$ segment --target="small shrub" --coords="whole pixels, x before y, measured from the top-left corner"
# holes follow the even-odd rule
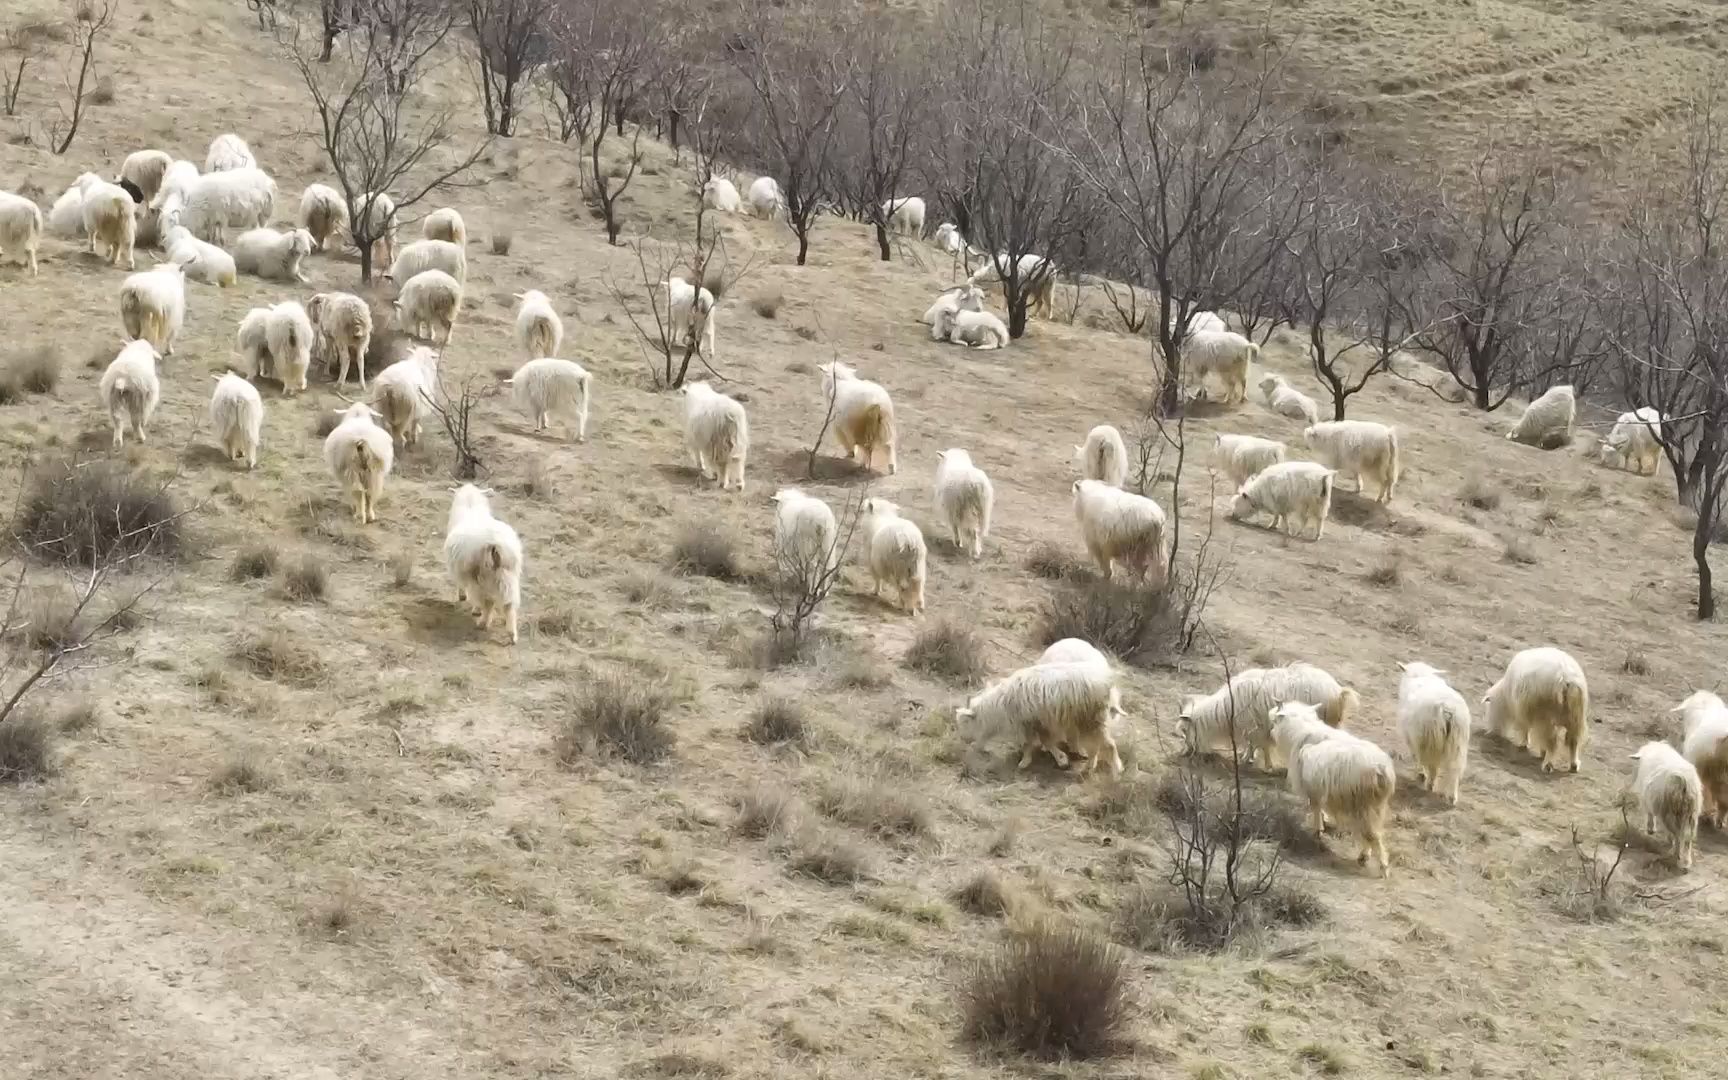
[[[984,658],[983,642],[975,631],[957,622],[946,619],[938,619],[924,627],[915,637],[904,658],[905,665],[911,669],[959,683],[972,683],[981,680],[987,670]]]
[[[809,745],[811,732],[802,707],[794,700],[782,697],[770,697],[758,707],[745,731],[748,740],[761,745],[795,744],[804,748]]]
[[[1121,1050],[1131,1018],[1128,963],[1123,952],[1080,928],[1040,924],[974,967],[962,989],[963,1035],[972,1042],[1009,1048],[1044,1060],[1097,1058]]]
[[[717,303],[725,298],[727,290],[727,283],[721,265],[711,262],[703,268],[701,279],[702,286],[710,292]]]
[[[1520,565],[1534,565],[1538,560],[1533,548],[1529,541],[1519,534],[1509,533],[1502,536],[1503,551],[1502,556],[1505,562]]]
[[[758,292],[752,299],[751,307],[759,317],[772,320],[776,318],[784,299],[782,291],[778,289]]]
[[[1175,800],[1186,797],[1185,787],[1171,774],[1160,784],[1155,784],[1148,778],[1122,779],[1103,788],[1082,810],[1086,818],[1128,834],[1137,835],[1147,833],[1159,824],[1164,813],[1175,809]]]
[[[1008,914],[1013,899],[1008,886],[995,871],[987,869],[976,874],[953,892],[952,897],[954,904],[963,911],[986,917],[1000,917]]]
[[[840,688],[870,691],[882,690],[894,682],[891,673],[872,656],[854,656],[847,660],[836,675],[836,683]]]
[[[113,81],[111,77],[104,75],[99,79],[97,84],[90,94],[90,99],[93,104],[100,105],[108,105],[114,101],[116,93]]]
[[[271,777],[261,762],[249,753],[227,759],[217,768],[210,779],[211,790],[219,794],[228,795],[263,792],[271,786]]]
[[[1502,500],[1502,493],[1479,474],[1473,473],[1467,476],[1458,496],[1467,505],[1483,511],[1492,511],[1498,509]]]
[[[1047,600],[1035,620],[1035,642],[1042,648],[1065,638],[1079,638],[1128,662],[1140,662],[1181,650],[1185,632],[1180,612],[1174,606],[1168,589],[1097,580],[1078,586],[1057,589]]]
[[[1327,910],[1323,902],[1315,894],[1293,887],[1280,885],[1276,886],[1261,898],[1261,907],[1269,922],[1273,924],[1298,928],[1310,927],[1321,923],[1327,917]]]
[[[1628,649],[1622,661],[1621,669],[1623,673],[1638,676],[1649,676],[1651,672],[1651,667],[1647,656],[1641,651],[1634,649]]]
[[[1337,1049],[1319,1042],[1311,1042],[1302,1046],[1297,1052],[1298,1057],[1316,1067],[1321,1074],[1329,1076],[1340,1075],[1348,1071],[1349,1065],[1348,1059]]]
[[[312,432],[314,437],[321,440],[328,436],[341,422],[340,418],[337,413],[329,410],[321,410],[315,414]]]
[[[393,586],[399,589],[405,588],[411,583],[415,560],[412,551],[402,550],[393,554],[389,561]]]
[[[84,731],[98,726],[101,718],[100,710],[96,702],[88,698],[77,698],[65,705],[57,714],[56,725],[62,733],[74,733]]]
[[[782,789],[757,786],[747,790],[736,798],[738,815],[734,826],[741,835],[751,838],[759,838],[788,833],[796,824],[798,808],[797,799]]]
[[[1371,567],[1364,575],[1364,579],[1370,584],[1384,588],[1394,587],[1400,584],[1402,579],[1402,562],[1396,554],[1386,554]]]
[[[788,865],[791,871],[831,884],[850,885],[866,880],[869,876],[870,858],[863,848],[839,835],[816,830],[808,830],[799,837],[795,849],[791,854]]]
[[[23,637],[30,648],[45,652],[59,651],[77,645],[87,632],[88,623],[80,607],[77,595],[67,586],[57,586],[36,591],[30,597],[24,612]]]
[[[315,683],[325,675],[325,666],[317,652],[283,627],[257,631],[238,642],[233,651],[234,659],[258,676],[274,681],[304,684]]]
[[[88,567],[147,554],[171,558],[181,553],[183,537],[178,509],[164,486],[152,484],[116,461],[57,461],[34,469],[13,532],[31,553],[53,561]]]
[[[1071,581],[1085,578],[1088,574],[1089,567],[1061,546],[1044,541],[1033,548],[1026,561],[1026,567],[1033,575],[1046,580]]]
[[[305,923],[308,928],[319,935],[339,940],[350,936],[357,928],[360,921],[361,910],[357,895],[350,889],[341,889],[314,902],[306,913]]]
[[[0,783],[17,783],[43,779],[53,774],[54,730],[37,711],[25,705],[18,705],[0,723]]]
[[[830,817],[881,837],[900,837],[924,835],[931,831],[932,825],[930,810],[922,798],[914,792],[879,781],[863,781],[847,778],[828,785],[817,800],[817,808]]]
[[[527,474],[521,486],[522,493],[533,499],[544,502],[554,499],[557,489],[555,475],[545,460],[535,459],[529,463]]]
[[[271,546],[260,544],[243,549],[236,557],[231,570],[231,578],[236,581],[256,580],[269,577],[275,572],[277,565],[277,550]]]
[[[510,252],[513,240],[513,232],[507,227],[493,228],[490,239],[490,250],[494,256],[507,256]]]
[[[58,384],[62,364],[60,352],[52,346],[39,346],[17,354],[10,358],[0,372],[0,388],[14,397],[22,393],[51,393]]]
[[[328,571],[324,565],[315,555],[307,554],[296,564],[287,569],[283,577],[282,589],[285,596],[297,602],[323,601],[328,590]]]
[[[711,526],[690,524],[681,531],[674,545],[671,564],[680,572],[714,578],[725,581],[736,581],[742,577],[738,561],[736,539],[729,534]]]
[[[583,756],[616,756],[637,765],[653,764],[669,756],[677,740],[673,731],[664,723],[666,712],[678,703],[669,690],[638,675],[628,676],[607,673],[595,675],[570,695],[570,713],[554,743],[558,759],[569,766]]]

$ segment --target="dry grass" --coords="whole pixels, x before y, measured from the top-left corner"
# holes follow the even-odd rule
[[[282,591],[284,596],[295,602],[320,602],[326,599],[329,583],[329,570],[318,556],[309,553],[304,555],[284,572],[282,578]]]
[[[778,289],[760,291],[752,297],[751,308],[758,316],[764,319],[775,319],[784,301],[784,293]]]
[[[1539,561],[1533,546],[1529,540],[1520,534],[1514,533],[1506,533],[1501,536],[1502,558],[1507,563],[1524,566],[1533,565]]]
[[[1459,498],[1466,505],[1482,511],[1494,511],[1501,505],[1503,494],[1499,488],[1493,485],[1479,473],[1468,474],[1459,492]]]
[[[791,744],[807,750],[813,742],[813,734],[802,706],[791,698],[775,696],[764,700],[755,712],[745,730],[746,738],[760,745],[780,745]]]
[[[180,512],[164,485],[154,484],[114,461],[54,461],[31,471],[29,487],[15,519],[14,534],[37,558],[87,567],[118,559],[149,555],[166,558],[179,555],[183,541]]]
[[[232,651],[233,658],[259,677],[278,682],[306,685],[316,683],[325,675],[326,667],[318,652],[285,628],[279,626],[271,629],[252,632],[236,643]]]
[[[1041,542],[1033,547],[1025,561],[1026,569],[1034,576],[1042,579],[1056,581],[1073,581],[1087,578],[1091,573],[1091,567],[1062,546],[1048,542]]]
[[[977,683],[987,672],[983,639],[969,627],[955,620],[940,618],[921,628],[904,656],[904,663],[910,669],[961,684]]]
[[[277,549],[272,546],[259,544],[245,548],[236,556],[231,569],[231,578],[236,581],[246,581],[267,578],[275,573],[278,561]]]
[[[414,552],[404,550],[392,553],[388,564],[391,574],[391,581],[393,586],[398,589],[404,589],[408,587],[412,580],[415,561]]]
[[[54,759],[55,729],[40,712],[26,702],[16,707],[0,724],[0,783],[20,783],[45,779],[54,773]]]
[[[1623,657],[1620,667],[1622,673],[1643,677],[1651,675],[1651,666],[1646,654],[1635,648],[1628,648]]]
[[[738,795],[735,827],[740,835],[755,839],[791,833],[798,821],[799,805],[795,797],[783,789],[758,785]]]
[[[21,629],[22,638],[30,648],[41,651],[63,650],[77,644],[86,635],[89,622],[79,604],[77,596],[69,586],[58,585],[38,589],[31,593],[23,608],[24,619]]]
[[[952,899],[956,906],[969,913],[987,917],[1000,917],[1009,914],[1014,902],[1014,896],[1010,887],[996,871],[987,868],[975,874],[953,892]]]
[[[555,753],[567,767],[584,758],[603,757],[618,758],[637,765],[654,764],[671,755],[677,738],[666,722],[666,713],[678,704],[678,699],[665,686],[644,680],[641,676],[610,673],[595,674],[569,695],[566,704],[568,712],[555,739]]]
[[[1001,947],[995,955],[976,964],[961,989],[962,1031],[967,1040],[1047,1060],[1100,1058],[1123,1051],[1133,1012],[1128,963],[1124,953],[1081,928],[1043,923]]]
[[[1297,1057],[1314,1067],[1322,1075],[1330,1076],[1341,1075],[1349,1071],[1349,1059],[1336,1048],[1320,1042],[1309,1042],[1297,1050]]]
[[[1129,663],[1146,663],[1177,651],[1182,629],[1182,618],[1173,608],[1169,592],[1165,589],[1105,581],[1095,581],[1076,586],[1058,586],[1045,601],[1034,622],[1034,642],[1041,648],[1066,638],[1078,638]]]
[[[735,537],[712,526],[691,523],[683,528],[675,541],[671,556],[671,565],[681,573],[703,576],[725,581],[735,581],[742,578],[738,554],[739,543]]]
[[[0,367],[0,405],[20,399],[24,394],[44,394],[53,392],[61,378],[62,360],[60,351],[53,346],[42,345],[11,355]]]
[[[826,785],[816,800],[817,809],[831,818],[883,838],[914,837],[929,834],[934,826],[927,800],[900,782],[843,778]]]
[[[210,778],[209,786],[212,791],[221,795],[232,795],[263,792],[272,786],[273,778],[261,759],[251,753],[243,753],[227,759],[219,765]]]
[[[495,227],[491,233],[489,246],[492,254],[496,256],[507,256],[510,252],[513,241],[513,233],[508,227]]]
[[[1364,580],[1370,584],[1383,588],[1397,587],[1403,580],[1403,566],[1401,558],[1395,553],[1388,553],[1381,556],[1364,574]]]
[[[833,885],[852,885],[871,878],[871,857],[864,848],[836,832],[807,828],[797,836],[788,857],[788,870]]]
[[[55,718],[55,725],[62,733],[73,734],[97,728],[101,721],[101,711],[99,705],[91,698],[74,698],[60,709]]]

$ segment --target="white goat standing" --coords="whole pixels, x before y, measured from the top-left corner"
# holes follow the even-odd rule
[[[485,492],[471,484],[464,484],[453,493],[444,550],[448,574],[457,588],[458,602],[467,604],[475,614],[478,627],[489,629],[500,614],[504,617],[512,646],[518,642],[518,620],[523,557],[521,542],[513,527],[493,516]]]

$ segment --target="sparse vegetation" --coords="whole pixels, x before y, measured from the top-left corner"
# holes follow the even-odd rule
[[[1398,587],[1402,580],[1402,561],[1396,553],[1388,553],[1379,558],[1363,576],[1369,584],[1384,588]]]
[[[760,745],[775,745],[790,744],[807,749],[811,742],[812,731],[801,705],[791,698],[775,696],[765,699],[754,713],[745,733],[749,740]]]
[[[1034,623],[1034,643],[1041,648],[1065,638],[1080,638],[1128,663],[1145,664],[1186,650],[1191,640],[1191,628],[1173,603],[1171,589],[1093,580],[1078,586],[1058,586],[1046,600]]]
[[[10,356],[0,367],[0,404],[11,403],[26,394],[50,394],[58,385],[62,364],[60,351],[52,346],[44,345],[28,349]]]
[[[1010,911],[1013,901],[1010,887],[995,870],[985,869],[973,875],[953,893],[954,904],[962,910],[977,915],[988,917],[1006,916]]]
[[[648,766],[671,755],[677,738],[666,722],[666,715],[679,701],[666,687],[642,678],[614,673],[598,673],[591,676],[569,695],[567,716],[555,740],[555,752],[562,763],[570,765],[585,757],[617,757],[634,764]]]
[[[736,828],[741,835],[751,838],[760,838],[788,833],[797,825],[798,803],[792,795],[783,789],[758,785],[747,790],[738,796]]]
[[[884,838],[920,836],[929,833],[932,827],[931,813],[924,799],[901,784],[891,784],[881,780],[862,780],[844,777],[825,786],[816,802],[818,809],[829,817]]]
[[[1321,1074],[1329,1076],[1341,1075],[1347,1072],[1349,1067],[1348,1059],[1336,1048],[1320,1042],[1311,1042],[1302,1046],[1297,1052],[1297,1056],[1306,1062],[1316,1067]]]
[[[1626,674],[1644,677],[1651,675],[1651,666],[1647,656],[1641,651],[1635,648],[1628,648],[1622,660],[1621,671]]]
[[[1533,565],[1539,561],[1529,540],[1520,534],[1508,532],[1502,535],[1502,557],[1505,562],[1518,565]]]
[[[1499,508],[1503,497],[1501,490],[1493,485],[1479,473],[1470,473],[1466,478],[1458,496],[1464,504],[1479,510],[1493,511]]]
[[[303,642],[285,627],[277,626],[270,629],[254,631],[241,639],[234,647],[233,657],[254,674],[273,681],[300,684],[311,684],[322,678],[326,669],[321,657],[313,647]]]
[[[1041,923],[1001,947],[995,955],[980,962],[968,975],[960,993],[964,1035],[971,1041],[1015,1050],[1039,1059],[1089,1059],[1107,1056],[1122,1050],[1132,1013],[1127,959],[1120,951],[1081,928]]]
[[[414,553],[405,549],[392,554],[389,560],[389,566],[393,586],[398,589],[404,589],[411,583],[415,562]]]
[[[682,573],[704,576],[724,581],[736,581],[742,577],[738,556],[738,543],[735,537],[712,525],[693,524],[683,527],[674,544],[671,561],[673,566]]]
[[[164,483],[152,483],[115,461],[55,461],[34,468],[15,523],[14,535],[37,557],[66,564],[91,567],[148,555],[161,558],[176,557],[182,549],[182,515]]]
[[[283,595],[296,602],[323,601],[327,595],[329,574],[325,565],[316,555],[307,553],[283,573],[282,586]]]
[[[1087,564],[1060,546],[1049,542],[1041,542],[1033,547],[1025,562],[1027,570],[1035,576],[1046,580],[1061,581],[1071,581],[1085,579],[1092,572]]]
[[[45,779],[54,773],[54,747],[56,736],[54,729],[38,711],[32,708],[20,707],[13,710],[0,724],[0,783],[18,783]]]
[[[814,829],[807,829],[797,837],[788,860],[789,871],[835,885],[851,885],[869,879],[871,861],[867,852],[860,846],[837,833]]]
[[[236,581],[246,581],[267,578],[275,574],[278,558],[276,548],[268,545],[258,544],[245,547],[235,558],[231,572],[232,579]]]
[[[218,794],[227,795],[263,792],[271,786],[271,776],[261,760],[253,754],[243,753],[227,759],[216,769],[210,780],[210,789]]]
[[[951,619],[936,619],[921,629],[906,652],[904,664],[913,670],[963,684],[975,683],[982,679],[987,670],[982,639],[971,628]]]
[[[511,250],[513,239],[513,232],[508,227],[495,227],[491,233],[490,242],[491,253],[496,256],[508,256]]]
[[[755,294],[751,301],[752,310],[761,318],[770,320],[775,319],[784,300],[784,293],[778,289],[760,291]]]

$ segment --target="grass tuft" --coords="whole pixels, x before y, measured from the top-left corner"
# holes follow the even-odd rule
[[[807,749],[812,741],[812,732],[801,705],[792,699],[783,697],[769,697],[758,707],[745,730],[747,740],[760,745],[772,745],[793,744]]]
[[[244,549],[236,556],[231,571],[231,578],[236,581],[255,580],[270,577],[276,570],[278,557],[275,547],[259,544]]]
[[[18,705],[0,723],[0,783],[19,783],[44,779],[53,774],[55,730],[38,711],[26,705]]]
[[[961,990],[964,1037],[973,1042],[1010,1049],[1043,1060],[1089,1059],[1107,1056],[1123,1050],[1132,1012],[1129,963],[1122,951],[1079,927],[1058,927],[1043,922],[975,966]]]
[[[738,544],[734,537],[711,526],[692,524],[683,528],[674,545],[671,560],[674,568],[683,573],[704,576],[725,581],[736,581],[742,577],[737,552]]]
[[[31,554],[54,562],[89,567],[145,555],[171,558],[181,553],[183,536],[178,508],[164,486],[147,481],[116,461],[101,460],[84,462],[55,461],[34,469],[12,532]]]
[[[665,723],[665,714],[678,703],[674,695],[664,686],[633,676],[606,673],[595,675],[570,695],[568,714],[553,746],[559,760],[569,767],[584,757],[616,757],[640,766],[662,761],[672,753],[677,737]]]
[[[845,778],[829,784],[816,801],[817,808],[828,817],[883,838],[923,836],[933,831],[930,808],[921,796],[904,788],[879,781],[867,781]]]
[[[283,576],[282,591],[287,598],[297,602],[323,601],[328,591],[328,569],[315,555],[305,554],[296,565],[288,568]]]
[[[955,621],[939,618],[921,629],[908,649],[903,662],[908,668],[958,683],[967,684],[979,682],[987,671],[982,640],[975,631]]]
[[[234,659],[260,677],[274,681],[298,684],[314,684],[324,676],[326,668],[318,652],[282,627],[267,630],[255,631],[238,642],[232,652]]]
[[[242,754],[228,759],[217,767],[210,780],[210,789],[219,794],[228,795],[263,792],[271,786],[272,778],[260,760],[251,754]]]

